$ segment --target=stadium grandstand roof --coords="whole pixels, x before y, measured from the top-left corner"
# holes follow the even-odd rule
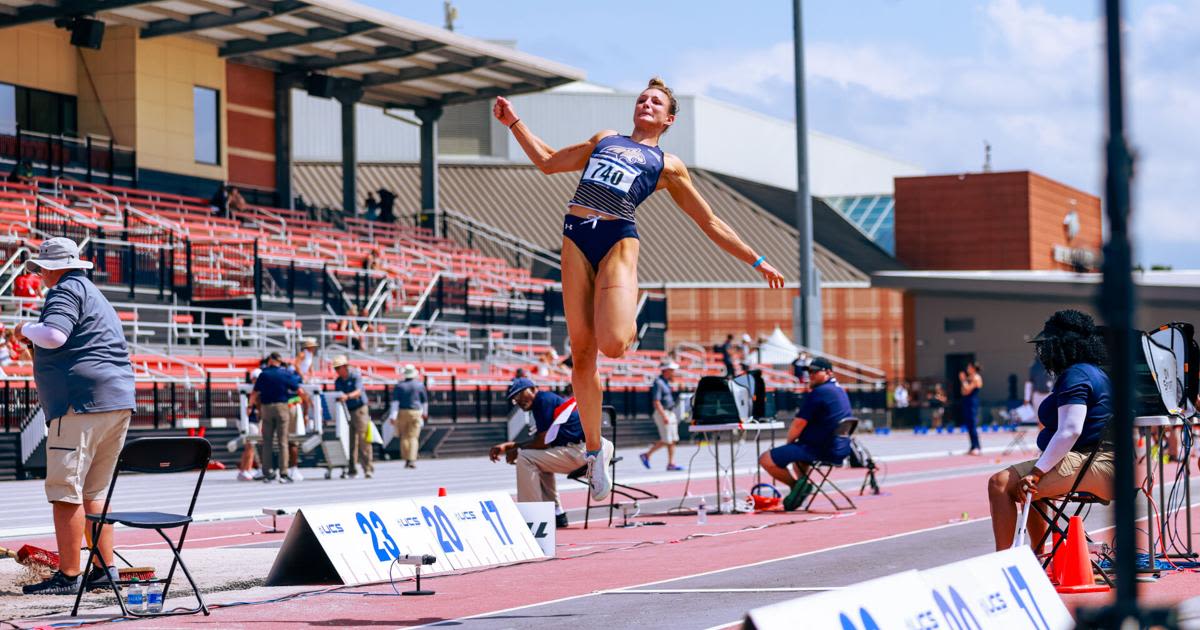
[[[841,258],[853,261],[856,267],[868,273],[906,269],[904,265],[875,242],[856,225],[820,198],[813,197],[812,207],[815,242],[819,243]],[[715,177],[789,225],[795,225],[795,191],[714,172]]]
[[[541,90],[585,78],[582,71],[500,45],[465,36],[346,0],[0,0],[0,27],[52,20],[64,16],[94,15],[109,24],[133,25],[144,39],[176,34],[215,44],[222,57],[299,78],[313,72],[338,78],[342,87],[363,90],[361,102],[378,106],[415,109],[428,106],[447,105]]]
[[[576,173],[545,175],[530,165],[451,163],[440,166],[441,207],[469,216],[472,220],[515,234],[550,252],[561,250],[561,217],[579,179]],[[644,245],[639,258],[639,281],[644,286],[748,286],[762,283],[761,276],[748,266],[739,264],[712,244],[686,215],[677,209],[664,191],[653,195],[638,209],[638,229]],[[791,286],[796,286],[798,258],[797,232],[707,171],[692,168],[694,184],[716,213],[784,274]],[[397,194],[397,215],[404,216],[404,208],[419,208],[419,171],[417,165],[361,163],[358,174],[361,207],[367,191],[386,188]],[[295,163],[295,188],[310,203],[333,207],[340,205],[341,171],[340,163]],[[868,287],[869,275],[817,242],[814,259],[825,286]]]
[[[1076,273],[1067,271],[1018,270],[964,271],[895,271],[874,273],[873,286],[933,293],[1042,297],[1060,297],[1089,298],[1094,296],[1103,279],[1101,273]],[[1153,302],[1176,302],[1194,304],[1200,301],[1200,270],[1134,272],[1133,277],[1140,300]]]

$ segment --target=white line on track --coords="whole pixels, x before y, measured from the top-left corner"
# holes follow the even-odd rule
[[[703,593],[751,593],[774,592],[822,592],[834,590],[840,590],[845,587],[765,587],[761,588],[708,588],[686,589],[654,589],[640,590],[622,589],[598,591],[593,594],[599,595],[618,594],[680,594]]]
[[[931,532],[984,521],[989,521],[990,517],[953,522],[952,523],[835,546],[767,560],[687,575],[678,576],[630,586],[617,590],[629,590],[671,582],[717,574],[729,571],[744,569],[824,553]],[[530,604],[466,616],[414,627],[419,628],[437,627],[441,625],[454,625],[458,622],[541,606],[549,605],[592,596],[606,591],[597,591]],[[723,628],[737,622],[731,622],[714,627]]]

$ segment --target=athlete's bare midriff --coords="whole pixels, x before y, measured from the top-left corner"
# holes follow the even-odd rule
[[[619,217],[597,210],[583,206],[572,204],[568,204],[568,209],[567,214],[585,219],[595,216],[604,221],[617,220],[626,220]]]

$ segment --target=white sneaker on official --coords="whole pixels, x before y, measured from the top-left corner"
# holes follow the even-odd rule
[[[304,478],[300,471],[298,467],[293,467],[288,470],[288,475],[293,481],[298,482],[303,480]]]
[[[601,502],[607,499],[611,492],[613,484],[610,472],[610,464],[614,450],[613,444],[606,439],[602,439],[602,447],[598,455],[588,455],[587,460],[588,469],[587,474],[591,491],[592,501]]]
[[[253,474],[249,471],[239,471],[237,478],[240,481],[253,481],[255,478]]]

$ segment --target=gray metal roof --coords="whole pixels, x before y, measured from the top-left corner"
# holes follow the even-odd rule
[[[473,220],[523,238],[552,253],[561,251],[561,217],[578,181],[578,174],[544,175],[531,165],[442,163],[439,173],[441,207],[466,215]],[[719,250],[672,201],[667,193],[659,191],[638,208],[638,230],[643,243],[639,261],[639,281],[643,285],[764,285],[758,273]],[[692,168],[694,184],[716,213],[784,274],[796,287],[798,257],[797,232],[706,171]],[[384,187],[398,194],[397,215],[411,214],[419,205],[419,170],[415,164],[360,164],[358,174],[360,209],[367,192]],[[340,163],[297,163],[294,167],[294,187],[308,202],[323,206],[340,207],[342,179]],[[826,286],[867,286],[869,276],[817,242],[814,259]],[[490,256],[501,253],[484,248]]]
[[[458,34],[346,0],[0,0],[0,27],[52,20],[58,17],[91,14],[107,23],[137,26],[141,38],[181,35],[215,44],[222,57],[299,78],[315,71],[337,78],[340,90],[363,90],[362,102],[385,107],[414,108],[440,104],[446,105],[541,90],[586,77],[582,71],[506,47]]]

